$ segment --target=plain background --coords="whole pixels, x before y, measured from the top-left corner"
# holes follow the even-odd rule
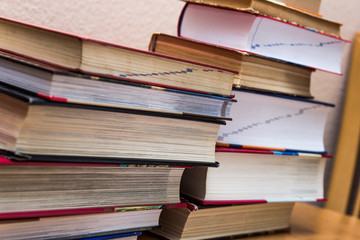
[[[159,32],[176,35],[178,17],[185,2],[178,0],[109,0],[103,1],[97,0],[2,0],[0,4],[0,16],[78,35],[140,49],[146,50],[152,33]],[[343,76],[317,71],[312,76],[311,92],[317,100],[333,103],[337,106],[329,115],[324,141],[326,149],[330,154],[335,154],[338,131],[341,120],[342,109],[352,44],[348,44],[342,59]],[[356,31],[360,30],[360,0],[322,0],[320,12],[326,19],[342,23],[341,34],[342,38],[352,40]],[[332,160],[329,161],[329,170],[332,164]],[[330,171],[326,172],[328,179]]]

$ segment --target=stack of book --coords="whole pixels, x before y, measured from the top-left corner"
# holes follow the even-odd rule
[[[72,239],[97,237],[107,235],[111,238],[124,237],[135,240],[141,231],[158,226],[160,212],[165,208],[176,208],[184,205],[180,200],[180,181],[184,169],[196,166],[217,166],[215,155],[216,138],[219,128],[230,116],[230,106],[236,101],[232,99],[231,90],[235,71],[196,62],[87,39],[2,18],[0,22],[0,114],[1,118],[0,133],[0,236],[4,239]]]
[[[340,63],[343,50],[347,42],[339,37],[340,24],[323,19],[317,15],[275,1],[261,0],[242,1],[200,0],[185,0],[186,4],[181,14],[178,27],[178,37],[157,33],[153,34],[149,47],[152,51],[236,70],[233,82],[233,94],[237,102],[232,105],[230,113],[231,121],[220,127],[217,138],[216,159],[220,165],[217,169],[200,166],[185,170],[181,183],[181,191],[188,208],[165,209],[160,216],[160,227],[151,231],[155,234],[168,239],[208,239],[286,230],[289,226],[291,213],[294,202],[301,201],[309,202],[324,201],[324,173],[327,158],[331,157],[326,152],[323,141],[327,115],[335,105],[314,100],[310,90],[311,73],[317,69],[334,73],[340,73]]]

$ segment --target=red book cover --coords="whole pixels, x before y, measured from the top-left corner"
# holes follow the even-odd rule
[[[185,198],[190,200],[195,203],[198,204],[205,206],[218,205],[231,205],[250,204],[262,203],[266,203],[269,201],[262,199],[258,199],[240,200],[216,200],[214,201],[204,200],[184,195]],[[191,207],[189,207],[189,205],[191,206],[192,205],[188,203],[188,207],[191,211],[192,210]]]
[[[194,202],[200,204],[204,206],[221,205],[232,205],[251,204],[264,203],[268,203],[268,201],[264,199],[259,199],[239,200],[221,200],[213,201],[203,200],[196,198],[184,195],[187,199],[189,199]],[[323,202],[327,201],[327,198],[318,198],[320,199],[315,199],[316,202]],[[193,210],[193,209],[192,205],[188,203],[187,207],[191,210]]]
[[[178,203],[169,204],[155,205],[146,205],[124,206],[102,207],[87,208],[69,209],[54,210],[38,211],[16,212],[6,213],[0,213],[0,220],[11,219],[15,219],[47,217],[61,216],[76,215],[88,214],[101,213],[120,212],[127,211],[137,211],[157,209],[176,208],[180,208],[185,207],[188,205],[182,201]]]

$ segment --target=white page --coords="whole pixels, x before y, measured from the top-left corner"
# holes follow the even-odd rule
[[[230,116],[234,121],[228,121],[226,125],[220,127],[217,141],[225,143],[276,148],[294,149],[298,150],[320,152],[325,151],[323,141],[324,129],[326,122],[327,114],[331,107],[325,105],[293,100],[265,95],[239,91],[232,91],[238,101],[231,106]]]
[[[342,55],[346,42],[340,39],[332,37],[289,24],[263,17],[257,17],[251,33],[253,36],[249,38],[249,42],[247,48],[248,51],[265,56],[283,60],[319,69],[336,73],[341,73],[341,63]]]
[[[264,199],[271,202],[278,201],[304,201],[308,200],[313,201],[324,197],[323,188],[323,178],[326,159],[318,157],[259,154],[234,153],[218,152],[216,160],[221,164],[218,168],[208,168],[206,183],[206,200],[210,201],[223,200],[245,200]]]

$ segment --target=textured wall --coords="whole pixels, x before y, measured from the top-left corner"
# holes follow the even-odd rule
[[[27,22],[71,33],[82,36],[124,45],[137,48],[147,49],[148,44],[150,37],[153,32],[163,32],[171,34],[176,34],[176,30],[177,22],[183,3],[177,0],[107,0],[103,1],[99,0],[81,0],[77,1],[71,0],[5,0],[0,2],[0,16]]]
[[[104,1],[96,0],[1,0],[0,16],[27,22],[82,36],[106,41],[140,49],[146,49],[152,32],[161,32],[175,35],[178,17],[184,3],[179,0],[108,0]],[[343,76],[317,71],[312,75],[312,92],[316,99],[337,104],[336,108],[329,116],[325,139],[326,149],[334,155],[338,129],[340,123],[344,92],[346,85],[347,67],[350,56],[351,44],[348,44],[343,59]],[[351,40],[356,30],[360,30],[360,0],[346,0],[342,1],[330,0],[323,0],[319,11],[328,19],[343,23],[342,32],[342,37]]]

